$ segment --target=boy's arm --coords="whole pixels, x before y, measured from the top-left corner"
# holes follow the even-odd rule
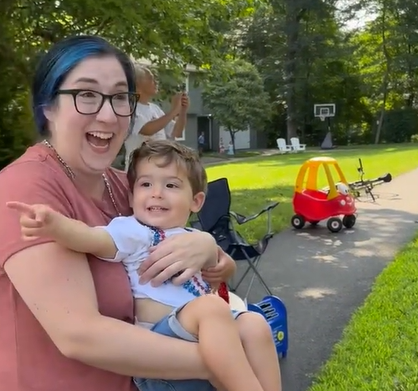
[[[134,216],[120,216],[113,219],[107,226],[99,227],[90,227],[84,223],[67,217],[52,209],[49,206],[40,204],[30,205],[16,201],[12,201],[7,203],[8,208],[15,210],[20,214],[20,221],[22,237],[26,240],[32,240],[38,237],[48,237],[65,247],[77,252],[92,254],[104,260],[111,262],[117,262],[122,261],[129,256],[135,253],[139,248],[150,245],[150,234],[149,229],[138,222]]]
[[[69,218],[56,212],[53,212],[53,228],[50,235],[53,238],[61,245],[77,252],[93,254],[99,258],[114,259],[118,250],[110,234],[102,227],[91,227],[80,221]]]

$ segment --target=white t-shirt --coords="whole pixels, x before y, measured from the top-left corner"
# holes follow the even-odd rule
[[[153,103],[143,104],[138,101],[135,116],[135,120],[129,136],[125,141],[125,148],[126,152],[125,159],[125,169],[126,171],[131,153],[137,148],[141,146],[144,141],[149,139],[164,140],[172,137],[172,134],[174,129],[175,121],[171,121],[162,129],[153,135],[151,136],[145,136],[139,133],[144,125],[149,122],[160,118],[165,115],[162,109],[157,105]]]
[[[142,285],[139,282],[138,270],[140,265],[147,257],[149,253],[149,248],[155,244],[155,230],[138,222],[134,216],[127,217],[123,216],[114,218],[107,226],[102,227],[109,233],[113,240],[118,251],[114,259],[103,259],[106,261],[123,263],[130,279],[131,288],[134,298],[149,298],[156,301],[176,308],[185,304],[199,296],[210,292],[210,287],[202,278],[201,273],[197,274],[184,284],[179,286],[174,285],[170,280],[158,287],[154,287],[149,283]],[[181,227],[169,229],[164,231],[166,237],[191,231]]]

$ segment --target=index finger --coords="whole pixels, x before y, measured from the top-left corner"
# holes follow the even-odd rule
[[[11,201],[6,203],[6,206],[11,209],[15,210],[18,212],[23,213],[27,215],[31,218],[36,218],[36,214],[33,207],[32,206],[25,203],[20,202],[16,201]]]
[[[174,285],[181,285],[192,278],[195,274],[195,270],[189,268],[181,272],[180,273],[178,276],[172,278],[171,282],[172,281]]]

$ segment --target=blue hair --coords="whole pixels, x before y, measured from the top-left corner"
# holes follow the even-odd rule
[[[118,59],[126,75],[129,92],[135,92],[135,73],[133,65],[129,57],[123,52],[101,37],[95,36],[82,35],[67,38],[53,45],[47,53],[42,58],[38,64],[35,73],[32,86],[32,106],[35,123],[39,133],[43,136],[48,136],[47,120],[44,114],[44,108],[52,104],[57,96],[57,92],[65,80],[68,74],[82,61],[90,57],[114,56]]]

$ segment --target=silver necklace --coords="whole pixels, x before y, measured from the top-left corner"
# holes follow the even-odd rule
[[[60,163],[64,169],[68,177],[72,180],[74,180],[75,176],[74,172],[73,171],[58,153],[55,149],[47,140],[43,140],[43,144],[49,148],[55,155],[55,156]],[[108,193],[111,201],[118,215],[118,216],[122,216],[116,203],[116,201],[108,179],[105,174],[102,174],[103,179]]]

